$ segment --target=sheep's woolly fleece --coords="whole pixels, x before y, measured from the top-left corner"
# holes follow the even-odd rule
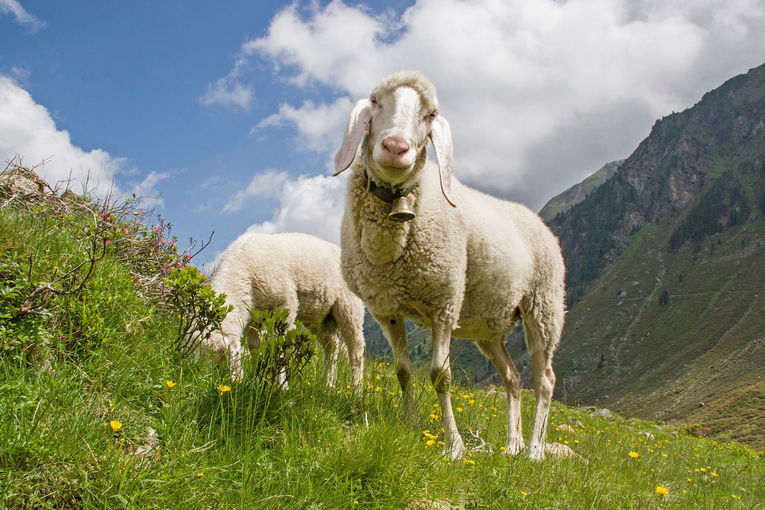
[[[335,335],[338,331],[350,354],[354,383],[359,380],[364,347],[363,332],[364,304],[347,287],[340,270],[340,249],[335,245],[310,235],[297,233],[267,234],[246,233],[237,238],[226,250],[209,282],[213,290],[226,293],[226,303],[235,306],[222,323],[220,331],[215,331],[207,343],[209,348],[220,355],[227,354],[231,359],[232,370],[237,377],[242,368],[238,360],[242,350],[240,338],[251,319],[250,310],[271,310],[278,307],[289,311],[288,323],[293,325],[296,318],[317,335],[326,353],[328,348],[335,352],[338,346]],[[250,329],[248,339],[250,347],[257,348],[259,342]],[[335,371],[330,365],[328,375]]]

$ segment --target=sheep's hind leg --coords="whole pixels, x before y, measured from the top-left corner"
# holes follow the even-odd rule
[[[250,322],[250,317],[249,310],[246,303],[242,302],[237,302],[234,309],[226,315],[226,317],[221,324],[220,333],[219,332],[222,345],[213,345],[217,349],[225,349],[232,378],[235,382],[241,380],[243,374],[242,365],[242,353],[241,338],[244,331]]]
[[[504,345],[503,338],[500,337],[492,341],[480,341],[476,343],[479,348],[492,362],[501,377],[506,392],[508,420],[507,439],[505,453],[515,455],[519,454],[525,448],[522,432],[521,404],[520,391],[520,375]]]
[[[419,420],[415,409],[413,375],[413,366],[408,352],[407,345],[406,333],[404,325],[404,321],[402,317],[374,317],[380,325],[394,353],[394,364],[397,377],[403,392],[404,400],[404,408],[407,416],[416,424]]]
[[[434,389],[436,390],[443,415],[442,419],[444,431],[444,455],[453,460],[460,458],[465,452],[464,443],[458,431],[451,404],[450,393],[451,374],[449,354],[451,335],[451,328],[440,326],[434,323],[432,330],[433,355],[430,374]]]
[[[523,315],[527,345],[532,359],[534,374],[534,384],[536,396],[536,409],[529,443],[528,456],[533,460],[540,460],[544,459],[546,431],[551,401],[556,378],[552,368],[552,359],[553,351],[544,340],[544,336],[538,324],[534,323],[533,318]]]

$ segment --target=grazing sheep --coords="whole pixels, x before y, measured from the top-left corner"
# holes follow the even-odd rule
[[[360,101],[353,108],[341,147],[335,158],[336,174],[351,168],[341,235],[342,272],[350,288],[361,297],[382,328],[395,353],[397,376],[404,394],[405,408],[414,419],[412,365],[407,349],[404,316],[432,330],[433,357],[429,373],[443,411],[445,453],[455,459],[464,452],[464,444],[456,426],[449,395],[451,379],[449,353],[451,336],[473,340],[498,370],[506,389],[508,409],[507,453],[518,454],[524,447],[521,425],[519,374],[504,346],[503,339],[517,320],[523,319],[527,346],[533,362],[537,405],[527,454],[533,459],[544,459],[546,425],[555,380],[551,360],[560,338],[564,319],[564,266],[558,241],[539,217],[522,205],[501,200],[466,187],[452,177],[452,141],[448,122],[439,114],[434,85],[418,72],[406,71],[387,76],[368,98]],[[426,160],[428,139],[433,143],[438,165]]]
[[[238,379],[242,376],[241,360],[242,350],[240,338],[245,330],[250,349],[259,349],[260,342],[256,328],[250,327],[251,310],[271,310],[278,308],[288,310],[288,324],[294,325],[296,318],[317,336],[325,355],[326,384],[333,387],[336,375],[338,352],[342,349],[336,335],[339,332],[348,352],[353,386],[358,387],[362,375],[364,346],[363,330],[364,304],[347,287],[340,272],[340,249],[335,245],[312,236],[298,233],[266,234],[244,233],[226,249],[210,280],[212,290],[226,293],[226,303],[235,306],[222,323],[220,330],[214,332],[204,347],[220,355],[228,355],[233,378]]]

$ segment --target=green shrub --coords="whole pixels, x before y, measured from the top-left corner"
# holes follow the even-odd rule
[[[226,297],[224,293],[217,294],[208,284],[205,276],[192,266],[187,266],[179,268],[173,268],[168,277],[163,278],[168,290],[168,295],[171,307],[178,318],[178,326],[177,335],[173,344],[175,349],[183,355],[189,354],[201,343],[208,340],[213,331],[220,329],[221,324],[228,312],[232,310],[234,306],[225,304]]]

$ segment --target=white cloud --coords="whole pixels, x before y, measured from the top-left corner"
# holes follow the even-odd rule
[[[227,75],[208,85],[208,90],[200,98],[200,103],[206,106],[215,104],[232,109],[240,108],[246,111],[248,111],[254,100],[254,90],[252,85],[242,83],[240,77],[242,68],[246,64],[246,60],[239,58],[231,72]]]
[[[57,128],[47,108],[35,102],[30,94],[7,76],[0,75],[0,164],[20,159],[22,164],[32,168],[54,188],[58,185],[67,186],[76,192],[90,194],[102,199],[111,193],[115,198],[124,194],[116,180],[118,173],[125,175],[138,173],[135,168],[129,168],[125,158],[111,156],[108,152],[101,149],[85,150],[73,144],[68,132]],[[163,205],[153,187],[160,181],[171,176],[169,172],[151,172],[140,182],[126,186],[129,190],[148,197],[152,205]]]
[[[392,19],[385,17],[375,17],[369,14],[364,6],[350,7],[339,1],[332,1],[323,9],[313,6],[309,19],[301,19],[297,8],[294,4],[277,14],[272,20],[267,36],[246,42],[241,49],[243,55],[257,55],[272,59],[279,69],[291,69],[290,82],[303,87],[316,80],[342,90],[357,93],[366,93],[366,89],[348,87],[348,83],[355,84],[368,79],[367,85],[372,85],[378,77],[381,64],[384,68],[386,63],[375,60],[383,48],[378,41],[387,31],[395,28]]]
[[[253,99],[254,94],[252,86],[244,85],[234,78],[226,76],[209,85],[206,93],[200,97],[200,102],[206,106],[216,104],[233,109],[237,107],[248,111]]]
[[[341,97],[333,102],[316,105],[311,101],[305,101],[298,109],[288,104],[280,105],[279,112],[271,115],[260,121],[251,133],[270,127],[280,127],[286,124],[294,126],[299,134],[294,140],[299,149],[322,153],[336,150],[337,143],[341,138],[353,103],[349,97]]]
[[[45,107],[36,103],[28,92],[20,87],[8,77],[0,75],[0,161],[9,161],[17,156],[22,158],[23,163],[28,166],[36,166],[36,172],[53,186],[57,183],[70,182],[70,187],[77,192],[87,191],[103,198],[112,188],[116,173],[125,166],[125,159],[111,156],[108,152],[98,149],[87,151],[73,145],[68,132],[57,128],[48,111]]]
[[[288,179],[287,173],[272,170],[267,171],[254,175],[249,184],[246,188],[239,191],[223,206],[223,212],[235,212],[241,210],[249,199],[254,198],[270,198],[279,197]]]
[[[277,78],[291,83],[299,91],[294,104],[301,104],[300,91],[315,92],[315,85],[329,86],[340,98],[322,105],[303,100],[301,106],[280,105],[279,112],[261,121],[259,129],[292,123],[297,131],[297,145],[331,156],[340,141],[335,117],[345,104],[365,96],[384,74],[407,67],[420,69],[433,80],[439,90],[442,112],[450,120],[455,139],[456,175],[466,182],[539,208],[546,199],[582,178],[606,161],[627,156],[646,135],[655,119],[694,104],[705,93],[725,80],[765,61],[765,2],[763,0],[419,0],[397,20],[388,14],[374,15],[364,6],[350,6],[335,0],[324,7],[313,4],[306,16],[294,4],[275,15],[265,36],[248,41],[239,50],[242,58],[260,58],[271,62]]]
[[[158,207],[164,207],[164,201],[156,190],[156,185],[160,182],[168,179],[173,175],[170,171],[162,172],[150,171],[140,182],[132,184],[130,192],[138,197],[142,197],[142,205],[149,208]]]
[[[34,33],[44,28],[48,24],[26,11],[17,0],[0,0],[0,14],[8,15],[12,15],[17,23],[27,28],[29,32]]]
[[[345,184],[345,177],[313,176],[303,175],[294,180],[286,181],[276,197],[279,201],[279,205],[274,215],[270,220],[250,226],[246,231],[265,233],[290,232],[305,232],[310,233],[328,241],[339,244],[340,224],[344,208]]]

